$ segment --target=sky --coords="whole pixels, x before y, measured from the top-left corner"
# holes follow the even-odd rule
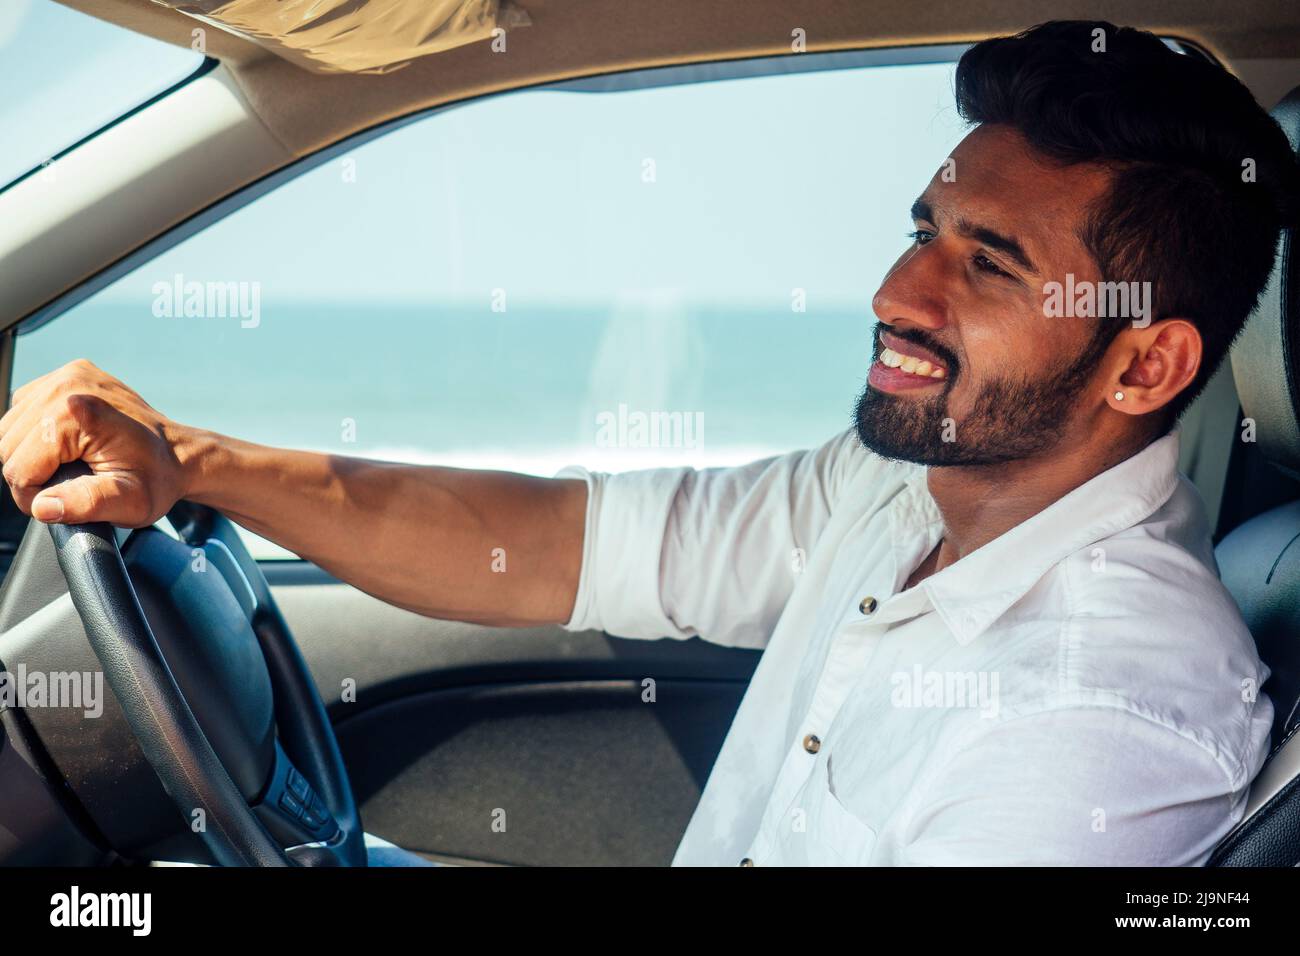
[[[900,253],[910,205],[961,133],[950,103],[947,66],[920,66],[745,79],[617,93],[521,92],[458,108],[353,151],[240,213],[248,243],[218,252],[231,275],[256,275],[287,298],[333,300],[359,297],[421,303],[432,296],[480,299],[499,286],[520,297],[570,296],[596,302],[668,287],[696,301],[785,300],[794,286],[808,289],[824,302],[863,303],[886,266]],[[308,245],[294,240],[304,232],[322,238]]]

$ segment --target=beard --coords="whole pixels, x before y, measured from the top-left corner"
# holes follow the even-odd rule
[[[955,355],[915,330],[892,330],[893,336],[927,346],[946,362],[949,373],[941,393],[921,399],[883,392],[866,385],[857,402],[855,413],[856,432],[864,446],[882,457],[936,467],[993,465],[1026,459],[1049,450],[1062,438],[1067,420],[1107,343],[1095,340],[1079,355],[1059,363],[1035,379],[1009,376],[992,379],[981,387],[968,414],[958,423],[948,410],[950,393],[962,373]],[[877,330],[874,357],[878,357],[881,347]]]

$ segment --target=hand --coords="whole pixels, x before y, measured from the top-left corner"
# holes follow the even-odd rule
[[[16,503],[23,512],[45,522],[70,523],[101,521],[124,527],[142,527],[159,520],[186,491],[186,476],[178,454],[182,429],[147,404],[135,391],[82,358],[24,385],[13,394],[11,407],[0,421],[0,463]],[[94,473],[41,490],[62,463],[83,459]]]

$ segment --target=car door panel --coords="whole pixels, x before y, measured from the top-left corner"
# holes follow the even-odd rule
[[[559,628],[502,629],[434,620],[387,605],[302,562],[266,562],[268,580],[314,674],[333,721],[367,829],[397,844],[443,860],[513,864],[665,864],[670,861],[757,662],[758,654],[690,640],[629,641],[593,632],[571,633]]]

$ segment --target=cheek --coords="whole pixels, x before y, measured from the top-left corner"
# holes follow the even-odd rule
[[[1060,324],[1071,320],[1045,317],[1022,300],[1006,302],[1004,308],[984,309],[979,320],[964,323],[961,336],[966,367],[974,371],[976,378],[1033,376],[1034,370],[1054,366],[1063,355],[1077,354],[1081,344],[1076,330]]]
[[[1034,377],[1035,369],[1042,367],[1045,352],[1049,350],[1041,326],[1029,327],[1029,323],[992,320],[982,323],[976,328],[967,327],[963,332],[959,356],[961,363],[957,379],[946,394],[947,413],[959,421],[972,410],[981,395],[987,391],[991,383],[1021,380]]]
[[[977,324],[968,323],[963,328],[957,353],[960,365],[957,379],[951,391],[954,396],[970,392],[978,392],[980,384],[992,377],[1001,377],[1017,365],[1024,346],[1018,346],[1018,336],[1011,335],[1001,322],[988,321]]]

